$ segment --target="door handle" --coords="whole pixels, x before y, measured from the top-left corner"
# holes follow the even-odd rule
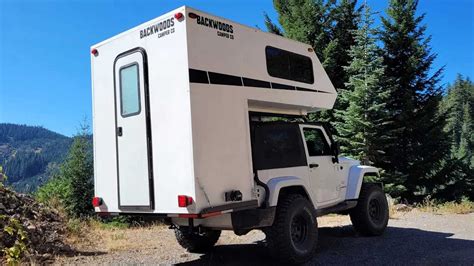
[[[308,165],[310,166],[308,167],[312,168],[316,168],[319,167],[319,164],[313,163]]]
[[[117,130],[117,134],[118,136],[122,136],[123,135],[123,131],[122,127],[118,127]]]

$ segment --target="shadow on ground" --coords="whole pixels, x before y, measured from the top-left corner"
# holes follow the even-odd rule
[[[388,227],[383,236],[377,237],[363,237],[358,235],[350,225],[345,227],[319,228],[319,245],[316,255],[308,265],[331,264],[347,264],[351,263],[360,264],[407,264],[414,265],[467,264],[472,265],[474,261],[474,241],[450,238],[454,234],[428,231],[410,228]],[[229,265],[274,265],[279,263],[270,256],[263,242],[257,242],[252,244],[224,245],[216,246],[213,252],[201,255],[197,260],[186,262],[180,265],[197,265],[208,264],[218,265],[222,264]]]

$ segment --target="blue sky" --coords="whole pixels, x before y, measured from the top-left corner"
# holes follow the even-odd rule
[[[182,5],[188,5],[251,26],[258,26],[263,29],[263,13],[266,12],[276,20],[276,16],[271,0],[228,0],[224,1],[212,0],[200,0],[178,1],[167,0],[151,1],[106,1],[92,0],[84,1],[48,0],[42,1],[0,0],[0,122],[7,122],[41,126],[69,136],[74,134],[83,118],[91,119],[91,99],[89,46],[153,18]],[[424,22],[428,25],[427,33],[432,35],[432,48],[438,55],[434,67],[438,68],[445,65],[443,84],[453,81],[458,73],[474,78],[474,0],[420,0],[419,12],[427,14]],[[388,0],[368,0],[373,10],[382,12],[386,9]]]

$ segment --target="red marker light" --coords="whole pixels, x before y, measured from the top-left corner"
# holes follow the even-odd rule
[[[99,197],[95,197],[92,199],[92,203],[93,207],[99,207],[103,203],[101,198]]]
[[[178,20],[182,19],[183,18],[183,14],[180,12],[175,14],[174,13],[174,17]]]
[[[95,55],[93,56],[98,56],[98,50],[94,48],[94,49],[91,50],[91,54]]]
[[[198,16],[197,14],[191,12],[187,14],[189,15],[188,16],[192,19],[196,19]]]
[[[182,195],[178,195],[178,206],[181,207],[186,207],[192,204],[193,202],[193,198],[188,196]]]

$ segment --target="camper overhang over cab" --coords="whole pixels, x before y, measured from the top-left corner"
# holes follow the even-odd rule
[[[315,53],[313,47],[249,27],[187,7],[182,7],[91,47],[93,102],[93,116],[95,204],[97,212],[108,213],[158,214],[170,216],[194,217],[215,211],[226,212],[259,206],[263,201],[256,187],[250,133],[250,113],[268,113],[301,115],[333,107],[337,94]]]

